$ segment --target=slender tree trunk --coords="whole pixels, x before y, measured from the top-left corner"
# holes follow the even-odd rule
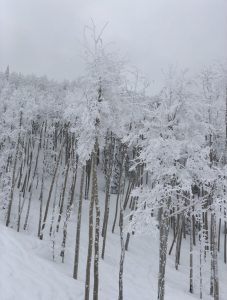
[[[35,165],[31,182],[29,188],[30,193],[29,198],[27,211],[24,226],[24,230],[26,230],[28,222],[29,215],[31,206],[31,202],[33,193],[33,185],[34,181],[37,171],[39,156],[41,147],[42,139],[42,129],[41,129],[39,142],[37,152]],[[32,162],[30,162],[30,167],[31,169]]]
[[[180,262],[180,258],[181,244],[183,229],[183,217],[181,214],[179,217],[179,228],[178,232],[177,237],[176,252],[175,265],[176,270],[178,270],[178,266]]]
[[[119,293],[118,300],[123,300],[123,271],[124,267],[125,249],[125,245],[123,229],[124,225],[123,221],[124,221],[123,199],[123,193],[120,197],[120,216],[119,220],[120,234],[121,254],[120,259],[119,278]],[[125,154],[122,155],[123,158],[122,163],[121,179],[123,179],[122,177],[124,177],[125,163]],[[119,185],[120,187],[121,185],[121,180]]]
[[[211,290],[214,297],[214,300],[219,300],[219,288],[218,271],[218,267],[217,252],[218,254],[217,245],[217,236],[216,219],[216,215],[214,211],[213,211],[211,215],[212,237],[212,265],[211,265],[213,269],[212,273],[213,275],[213,284],[212,282],[213,289]]]
[[[85,178],[86,176],[85,181],[85,197],[86,201],[88,199],[89,191],[90,184],[91,170],[91,160],[89,159],[86,163],[86,174]]]
[[[75,251],[74,265],[73,278],[76,279],[78,278],[78,272],[79,258],[80,240],[81,225],[82,209],[83,197],[84,179],[85,171],[85,167],[83,167],[82,170],[80,186],[80,194],[78,211],[77,220],[76,240]]]
[[[21,216],[21,207],[22,209],[21,204],[22,203],[21,200],[22,195],[20,191],[19,193],[19,197],[18,210],[18,215],[17,228],[17,232],[21,231],[20,230],[20,226]]]
[[[225,146],[224,161],[224,165],[226,165],[227,163],[227,85],[226,87],[226,91],[225,108]],[[224,262],[226,265],[227,259],[227,240],[227,229],[226,212],[226,207],[224,207]],[[226,189],[224,189],[224,193],[226,196]],[[224,178],[226,181],[225,175]],[[226,201],[225,202],[226,204]]]
[[[55,235],[54,223],[56,215],[56,208],[57,198],[58,188],[59,174],[57,174],[56,178],[55,189],[53,203],[52,208],[52,212],[50,224],[49,234],[50,238],[53,234],[53,231]],[[61,195],[60,193],[60,197],[61,199]]]
[[[65,193],[67,184],[69,169],[70,163],[70,158],[68,158],[67,161],[65,176],[63,188],[61,202],[59,212],[57,224],[56,230],[58,233],[59,229],[60,223],[63,211],[65,197]]]
[[[56,164],[55,170],[53,175],[49,192],[47,201],[44,215],[43,222],[40,235],[40,239],[42,240],[43,238],[43,234],[45,227],[48,214],[49,207],[52,193],[55,180],[59,165],[62,151],[64,143],[63,143],[60,150]]]
[[[99,284],[99,246],[100,226],[100,211],[99,204],[98,191],[97,172],[97,160],[98,142],[96,137],[96,140],[94,154],[93,174],[94,194],[94,199],[96,211],[96,215],[95,234],[94,253],[94,281],[93,296],[93,300],[98,300]]]
[[[220,247],[221,233],[221,218],[219,218],[218,231],[218,251],[220,251]],[[220,208],[220,214],[221,212],[221,206]]]
[[[74,171],[71,187],[70,192],[69,198],[66,211],[66,216],[65,221],[63,227],[63,232],[62,249],[60,255],[62,258],[62,262],[64,262],[65,253],[66,241],[67,237],[67,233],[68,221],[69,221],[72,209],[73,202],[75,190],[77,176],[78,158],[76,161],[76,168]]]
[[[42,218],[43,202],[43,197],[44,181],[44,169],[43,171],[41,185],[40,197],[39,198],[40,203],[39,216],[38,231],[38,237],[40,237],[41,230]]]
[[[190,233],[190,285],[189,292],[192,293],[193,293],[193,216],[191,212],[190,214],[190,226],[191,224]]]
[[[119,293],[118,300],[123,300],[123,270],[124,266],[125,250],[125,246],[123,230],[123,223],[124,217],[122,196],[121,195],[120,206],[120,233],[121,251],[120,263],[119,276]]]
[[[224,224],[224,262],[226,265],[227,257],[226,253],[227,251],[226,250],[227,246],[226,248],[227,242],[227,223],[225,219]]]
[[[128,251],[129,243],[130,239],[130,235],[131,236],[129,232],[127,232],[126,240],[125,245],[125,250]],[[131,212],[135,210],[136,202],[136,197],[133,197],[131,208]],[[131,221],[133,217],[132,212],[129,218],[129,221]]]
[[[122,164],[123,166],[123,155],[122,155],[120,167],[120,172],[118,186],[118,192],[117,196],[116,203],[115,213],[114,220],[112,228],[112,233],[114,233],[114,231],[116,223],[118,211],[118,207],[119,199],[121,192],[121,184],[122,178],[123,168]]]
[[[18,138],[16,146],[16,150],[15,154],[13,170],[12,179],[10,195],[8,206],[7,214],[6,225],[8,227],[10,223],[11,212],[13,200],[15,184],[15,179],[16,169],[18,157],[19,150],[20,138],[20,132],[18,135]]]
[[[159,252],[160,250],[159,257],[159,271],[158,290],[158,299],[160,300],[164,300],[165,290],[165,271],[166,267],[167,251],[168,236],[169,228],[169,222],[167,218],[167,214],[165,211],[163,214],[163,209],[161,209],[160,216],[160,245]]]
[[[193,222],[192,226],[192,230],[194,231],[192,231],[193,237],[193,245],[196,246],[196,225],[195,216],[193,212],[192,219],[192,224]],[[194,213],[194,205],[192,208],[192,209]]]
[[[93,240],[93,218],[94,200],[94,185],[92,185],[92,191],[90,203],[89,208],[89,223],[88,242],[88,250],[87,259],[86,270],[85,289],[85,300],[89,300],[90,286],[90,273],[92,256]],[[92,164],[94,163],[96,162],[92,162]],[[93,174],[92,175],[93,177]]]
[[[203,228],[202,223],[202,215],[200,212],[199,217],[199,239],[200,255],[199,253],[200,260],[199,258],[200,262],[199,268],[200,280],[200,299],[202,299],[203,292],[203,288],[202,271],[202,260],[203,256],[202,241],[202,232]]]
[[[129,180],[126,194],[124,203],[123,208],[125,210],[127,206],[129,198],[130,198],[130,195],[133,188],[134,183],[132,183],[134,182]]]
[[[114,146],[112,140],[112,134],[111,137],[111,142],[108,148],[108,155],[106,154],[108,158],[107,157],[106,168],[106,190],[105,207],[103,223],[102,232],[103,241],[102,250],[102,254],[101,256],[103,260],[104,258],[105,252],[105,248],[106,242],[107,232],[109,217],[109,212],[110,194],[111,180],[113,164],[113,159],[114,153],[113,148]]]

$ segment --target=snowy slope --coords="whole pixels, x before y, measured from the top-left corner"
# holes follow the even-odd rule
[[[67,240],[65,262],[63,265],[59,256],[60,250],[61,233],[57,236],[55,252],[55,261],[52,260],[52,243],[47,237],[42,242],[29,231],[18,233],[1,225],[0,244],[0,259],[1,263],[0,280],[0,300],[60,300],[83,299],[87,249],[87,241],[88,225],[87,227],[89,201],[84,200],[83,207],[81,242],[80,253],[79,276],[78,280],[72,279],[72,274],[75,242],[76,216],[76,208],[73,214],[69,225],[68,242]],[[124,299],[129,300],[148,300],[157,298],[158,254],[158,237],[150,236],[139,236],[131,238],[129,246],[129,250],[126,254],[124,270]],[[105,260],[100,260],[100,300],[110,300],[117,299],[118,295],[118,276],[120,252],[120,242],[118,228],[113,235],[110,231],[112,223],[115,203],[115,196],[111,196],[110,222],[107,240]],[[166,300],[175,300],[179,299],[188,300],[199,299],[198,279],[195,273],[195,294],[191,295],[188,291],[189,285],[188,271],[189,257],[182,256],[179,271],[174,270],[174,256],[172,255],[168,260],[168,264],[166,276]],[[227,270],[222,268],[220,276],[221,295],[220,300],[225,300],[227,291],[224,283],[227,276]],[[209,289],[209,280],[203,282],[207,293],[203,295],[205,300],[213,299],[208,295]],[[189,246],[187,241],[183,241],[183,253],[188,253]],[[100,192],[100,201],[104,201],[104,193]],[[36,208],[34,205],[32,214],[35,215]],[[195,250],[195,265],[197,255]]]
[[[18,234],[14,231],[1,226],[0,243],[0,259],[1,263],[0,280],[0,287],[1,295],[0,299],[5,300],[29,300],[33,299],[45,300],[54,299],[58,300],[69,299],[83,299],[83,287],[81,283],[74,280],[57,269],[51,261],[48,261],[40,257],[35,253],[42,247],[42,243],[36,238],[26,236],[22,234]]]

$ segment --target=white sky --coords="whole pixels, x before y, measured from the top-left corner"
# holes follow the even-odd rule
[[[123,54],[128,56],[131,64],[136,66],[152,80],[159,80],[162,69],[166,69],[170,64],[177,65],[181,68],[188,67],[194,71],[215,60],[224,60],[227,56],[227,0],[0,0],[0,70],[4,70],[9,63],[11,70],[19,71],[26,74],[33,73],[50,77],[58,80],[67,79],[74,79],[82,73],[83,63],[81,56],[84,25],[89,24],[91,17],[100,29],[107,20],[109,24],[104,33],[104,41],[114,41]]]

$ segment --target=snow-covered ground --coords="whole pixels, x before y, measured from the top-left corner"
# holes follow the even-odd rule
[[[74,209],[70,222],[66,250],[65,263],[63,264],[59,255],[62,236],[61,231],[56,239],[55,254],[55,262],[52,258],[53,254],[52,241],[48,239],[46,234],[44,241],[40,241],[34,234],[35,223],[29,227],[28,231],[18,233],[14,230],[1,225],[0,244],[0,259],[1,263],[0,272],[0,299],[3,300],[77,300],[84,299],[84,285],[86,262],[87,248],[88,222],[88,211],[89,201],[84,200],[83,205],[82,227],[79,269],[79,276],[78,280],[73,280],[72,275],[75,242],[76,218],[77,208]],[[135,236],[130,239],[129,250],[126,254],[124,270],[124,299],[131,300],[148,300],[157,298],[158,252],[158,236]],[[100,300],[110,300],[117,299],[118,295],[118,276],[120,253],[120,241],[118,230],[112,235],[111,230],[116,196],[111,196],[110,224],[107,239],[105,261],[100,260]],[[168,264],[166,276],[166,300],[188,300],[199,299],[199,278],[196,270],[194,283],[195,285],[195,294],[189,294],[189,247],[188,241],[183,241],[183,248],[181,260],[181,264],[177,272],[174,267],[174,250],[172,256],[168,256]],[[227,293],[227,287],[225,283],[227,276],[227,266],[222,264],[220,268],[220,300],[225,300]],[[209,277],[203,282],[205,291],[203,297],[207,300],[212,298],[208,295],[209,289]],[[33,205],[31,219],[37,212],[38,205]],[[104,202],[104,193],[100,191],[100,200]],[[198,265],[195,259],[195,268],[197,271]],[[195,258],[196,260],[199,254],[195,251]],[[184,256],[186,252],[188,255]]]
[[[70,277],[60,271],[53,262],[47,260],[39,254],[45,246],[45,242],[43,243],[36,238],[24,235],[25,234],[18,234],[14,231],[1,226],[0,245],[0,258],[1,262],[0,281],[1,299],[8,300],[32,300],[30,299],[38,300],[57,299],[61,300],[66,299],[82,299],[83,291],[83,286],[81,282],[76,282]]]

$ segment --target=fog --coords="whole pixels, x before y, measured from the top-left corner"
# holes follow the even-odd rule
[[[130,64],[137,67],[151,80],[158,82],[164,69],[171,65],[175,65],[181,68],[188,68],[195,71],[205,65],[226,59],[227,53],[227,0],[221,0],[96,0],[38,0],[0,0],[0,70],[4,70],[8,64],[10,69],[27,74],[34,73],[38,75],[46,75],[57,80],[74,79],[82,73],[84,64],[82,55],[83,51],[83,30],[85,25],[90,24],[91,17],[99,29],[108,21],[108,25],[104,32],[103,37],[104,42],[115,42],[115,48],[120,50],[121,54],[129,59]]]

